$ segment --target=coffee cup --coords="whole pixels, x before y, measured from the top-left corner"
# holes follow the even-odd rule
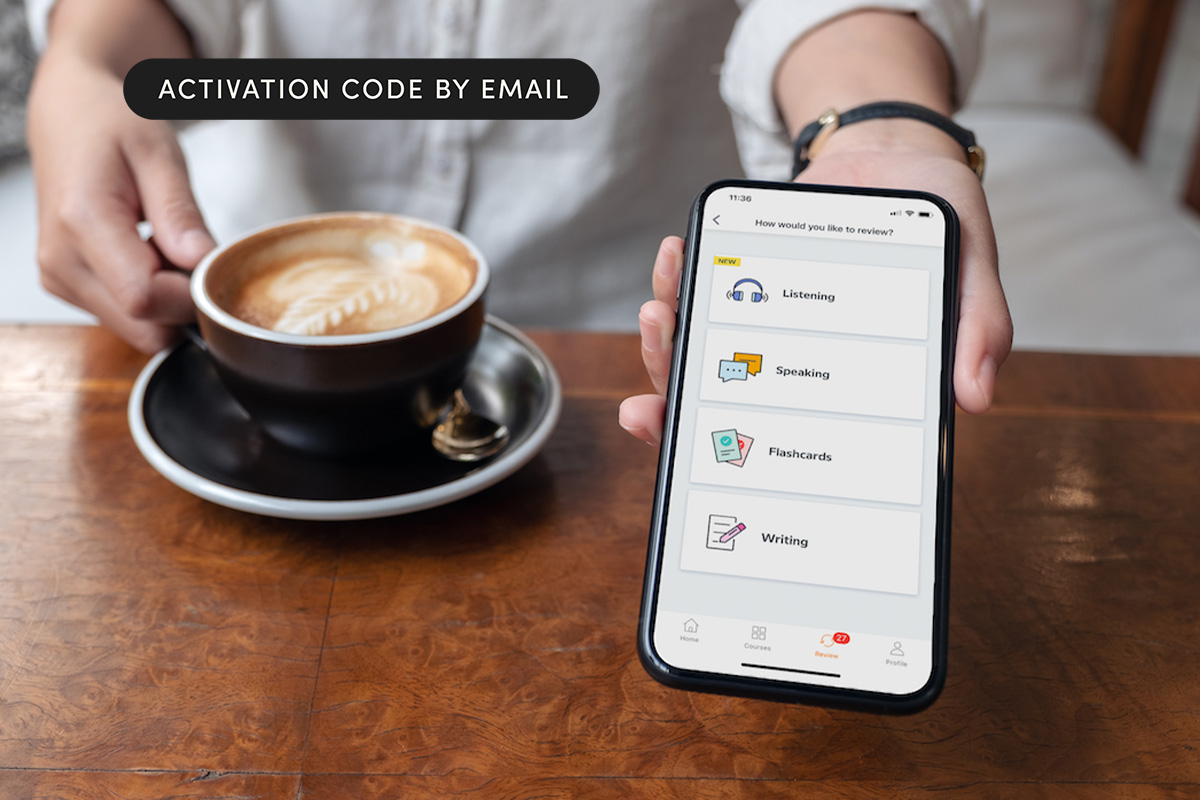
[[[360,454],[425,438],[464,380],[484,323],[484,298],[490,274],[486,259],[470,241],[452,230],[431,223],[390,214],[359,212],[312,215],[269,225],[218,248],[205,257],[192,274],[191,289],[203,341],[227,390],[268,434],[291,447],[329,455]]]

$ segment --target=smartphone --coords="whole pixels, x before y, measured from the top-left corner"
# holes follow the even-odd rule
[[[701,191],[691,212],[639,625],[638,652],[650,675],[672,687],[880,712],[911,713],[930,705],[944,685],[946,670],[953,411],[952,375],[957,315],[959,220],[948,202],[929,193],[732,180],[714,184]]]

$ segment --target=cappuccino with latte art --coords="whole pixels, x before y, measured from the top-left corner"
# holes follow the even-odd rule
[[[471,252],[458,240],[442,232],[393,219],[343,218],[336,224],[297,225],[284,236],[265,235],[246,241],[235,259],[228,260],[227,273],[212,298],[236,318],[255,326],[287,334],[319,336],[361,334],[400,328],[428,319],[458,302],[475,281],[477,262]]]
[[[464,381],[485,323],[484,298],[491,273],[481,252],[457,232],[419,220],[381,213],[345,212],[287,220],[253,232],[208,254],[193,272],[191,288],[204,345],[225,387],[263,431],[289,447],[328,455],[367,453],[424,439]]]

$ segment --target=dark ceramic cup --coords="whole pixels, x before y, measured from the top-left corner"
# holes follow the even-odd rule
[[[328,455],[364,454],[428,438],[431,427],[464,380],[484,323],[484,297],[490,275],[486,260],[474,245],[454,231],[426,222],[386,214],[342,213],[303,217],[262,228],[217,249],[204,258],[191,278],[191,293],[197,309],[199,328],[220,377],[234,398],[268,434],[291,447]],[[453,238],[473,260],[473,278],[465,295],[447,308],[409,325],[371,332],[334,335],[284,333],[249,323],[230,312],[230,288],[244,280],[247,266],[263,248],[293,237],[304,248],[304,237],[325,231],[362,231],[364,235],[398,225],[415,227]]]

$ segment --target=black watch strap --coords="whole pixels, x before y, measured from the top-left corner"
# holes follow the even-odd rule
[[[946,116],[923,106],[899,101],[886,101],[867,104],[841,113],[831,109],[803,128],[795,141],[793,153],[793,178],[799,175],[808,165],[834,131],[841,127],[866,120],[882,118],[908,118],[925,122],[940,129],[952,137],[964,148],[969,165],[982,180],[985,163],[985,155],[982,147],[977,144],[974,133],[958,125]]]

